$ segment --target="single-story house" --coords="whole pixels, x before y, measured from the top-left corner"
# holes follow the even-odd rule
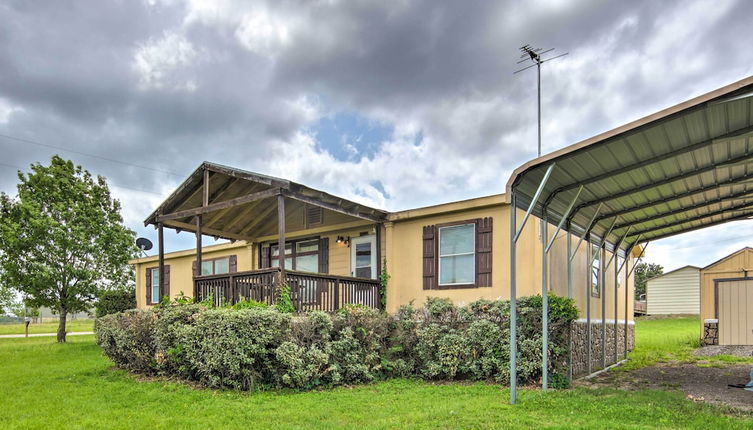
[[[509,206],[502,194],[396,212],[375,209],[286,180],[205,162],[145,222],[157,227],[196,232],[201,221],[201,234],[232,240],[226,243],[164,254],[164,286],[159,286],[159,255],[131,260],[137,271],[137,305],[142,308],[158,303],[165,295],[174,298],[181,294],[199,299],[212,295],[215,300],[235,301],[243,297],[265,302],[272,300],[271,290],[282,274],[292,288],[293,298],[301,309],[333,310],[347,303],[360,303],[379,308],[379,275],[383,270],[389,277],[386,290],[386,310],[393,312],[401,305],[410,303],[421,304],[429,296],[450,298],[459,305],[479,299],[509,299],[508,271],[504,264],[509,258],[508,240]],[[601,265],[610,261],[610,251],[591,246],[597,256],[588,268],[585,242],[574,256],[573,296],[581,309],[585,309],[585,292],[589,289],[594,311],[593,316],[598,318],[602,294],[610,305],[614,299],[614,270],[609,270],[600,275]],[[519,296],[541,294],[541,224],[531,221],[525,227],[518,248]],[[567,295],[564,266],[566,233],[560,232],[549,254],[551,273],[549,279],[550,290],[561,295]],[[285,243],[285,265],[280,269],[280,237]],[[204,193],[204,177],[209,185]],[[631,275],[627,288],[633,288]],[[618,279],[618,289],[625,281]],[[202,196],[208,196],[203,206]]]
[[[646,286],[646,293],[647,315],[691,314],[698,315],[700,311],[700,267],[688,265],[649,279]]]
[[[713,344],[728,345],[753,345],[753,248],[745,247],[707,266],[700,270],[701,288],[701,338],[702,344],[709,345]]]

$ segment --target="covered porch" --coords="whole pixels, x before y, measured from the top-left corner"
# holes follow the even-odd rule
[[[381,307],[379,275],[381,271],[383,224],[387,213],[286,180],[210,163],[205,161],[145,220],[145,225],[153,225],[158,232],[159,289],[162,296],[171,294],[165,284],[164,228],[193,233],[196,237],[196,257],[193,266],[192,286],[180,285],[184,291],[192,291],[195,302],[210,298],[215,304],[236,302],[250,299],[269,304],[274,303],[276,290],[283,284],[289,287],[291,298],[298,311],[317,310],[334,311],[347,304],[361,304],[376,308]],[[241,264],[235,259],[219,262],[203,256],[203,236],[246,242],[253,256]]]

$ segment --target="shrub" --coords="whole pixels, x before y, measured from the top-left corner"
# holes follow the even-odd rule
[[[455,306],[447,299],[429,298],[423,308],[415,309],[412,304],[400,307],[394,316],[359,305],[349,305],[332,314],[317,311],[296,315],[252,301],[233,306],[209,307],[203,304],[166,303],[151,310],[134,310],[99,318],[95,325],[97,340],[104,352],[116,365],[137,373],[158,373],[198,382],[207,387],[242,389],[285,387],[299,389],[361,383],[383,378],[416,376],[429,379],[464,379],[509,382],[509,302],[503,301],[479,300],[462,307]],[[541,375],[541,343],[542,299],[534,296],[518,301],[518,376],[521,383],[536,381]],[[550,299],[550,365],[553,386],[564,386],[569,327],[578,314],[573,301],[551,295]]]
[[[107,315],[126,311],[136,307],[136,302],[135,289],[131,288],[117,288],[119,289],[107,290],[100,293],[95,304],[95,315],[98,317],[103,317]]]
[[[185,355],[184,359],[187,373],[206,386],[214,388],[226,387],[247,390],[259,383],[267,385],[275,382],[276,376],[274,350],[289,336],[290,326],[290,316],[271,309],[241,309],[240,310],[224,309],[208,309],[198,314],[194,324],[185,326],[177,340]]]
[[[282,313],[293,313],[296,311],[295,307],[292,302],[290,294],[290,288],[287,284],[283,284],[277,288],[275,300],[276,300],[275,306],[278,311]]]
[[[156,316],[151,310],[130,310],[123,313],[112,314],[96,319],[94,327],[97,341],[104,353],[119,367],[138,373],[152,373],[156,370],[154,337]]]

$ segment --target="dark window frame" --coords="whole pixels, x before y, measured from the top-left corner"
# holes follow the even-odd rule
[[[283,260],[290,257],[292,261],[292,266],[289,270],[298,271],[296,261],[297,257],[302,256],[317,255],[317,271],[312,273],[319,273],[318,271],[321,255],[320,256],[321,251],[320,236],[311,236],[304,238],[298,238],[285,241],[285,245],[291,244],[291,254],[289,255],[283,253]],[[278,267],[280,267],[279,262],[281,253],[278,252],[278,256],[273,256],[273,247],[279,247],[279,241],[269,243],[267,247],[262,246],[262,252],[267,249],[269,253],[269,263],[270,267],[276,267],[272,265],[274,261],[278,261]],[[307,242],[309,241],[317,241],[317,250],[315,251],[297,252],[297,244],[303,242]]]
[[[150,289],[151,295],[150,294],[151,299],[148,305],[154,305],[159,304],[162,294],[159,283],[159,266],[150,267],[146,268],[146,269],[150,274],[151,285],[146,286]],[[155,286],[154,285],[154,278],[155,272],[158,276],[157,281],[159,285],[156,286],[158,293],[155,299],[154,290]]]
[[[228,256],[224,256],[206,259],[202,258],[202,265],[208,262],[212,262],[212,274],[203,275],[203,267],[198,268],[199,276],[204,276],[223,275],[231,273],[230,270],[230,265],[231,255],[226,255]],[[222,260],[227,258],[228,262],[228,272],[222,273],[216,273],[216,260]]]

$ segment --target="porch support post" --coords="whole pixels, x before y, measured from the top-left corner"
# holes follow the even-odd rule
[[[158,223],[158,250],[159,272],[159,289],[161,297],[165,294],[165,285],[164,276],[165,272],[164,255],[164,231],[162,223]],[[160,301],[163,299],[160,297]]]
[[[203,219],[203,215],[199,214],[196,218],[196,248],[197,276],[201,276],[202,272],[202,263],[203,259],[202,253]],[[202,199],[202,207],[208,206],[209,194],[209,171],[205,168],[203,172]],[[214,298],[215,302],[219,298]],[[195,297],[196,300],[199,297]]]
[[[279,266],[280,270],[279,275],[280,276],[279,283],[281,287],[284,284],[286,279],[285,268],[285,233],[286,235],[285,226],[285,197],[280,193],[277,198],[278,205],[278,239],[279,261]]]
[[[510,276],[510,373],[510,404],[516,404],[517,390],[517,320],[516,297],[516,233],[517,229],[516,218],[516,197],[514,191],[512,191],[510,210],[509,216],[510,220]]]
[[[380,289],[381,287],[382,261],[381,239],[382,237],[382,223],[376,223],[375,226],[375,232],[376,248],[375,252],[376,256],[376,269],[377,279],[380,280]],[[384,309],[386,307],[386,303],[382,304],[381,301],[381,296],[380,294],[379,301],[380,308]]]

